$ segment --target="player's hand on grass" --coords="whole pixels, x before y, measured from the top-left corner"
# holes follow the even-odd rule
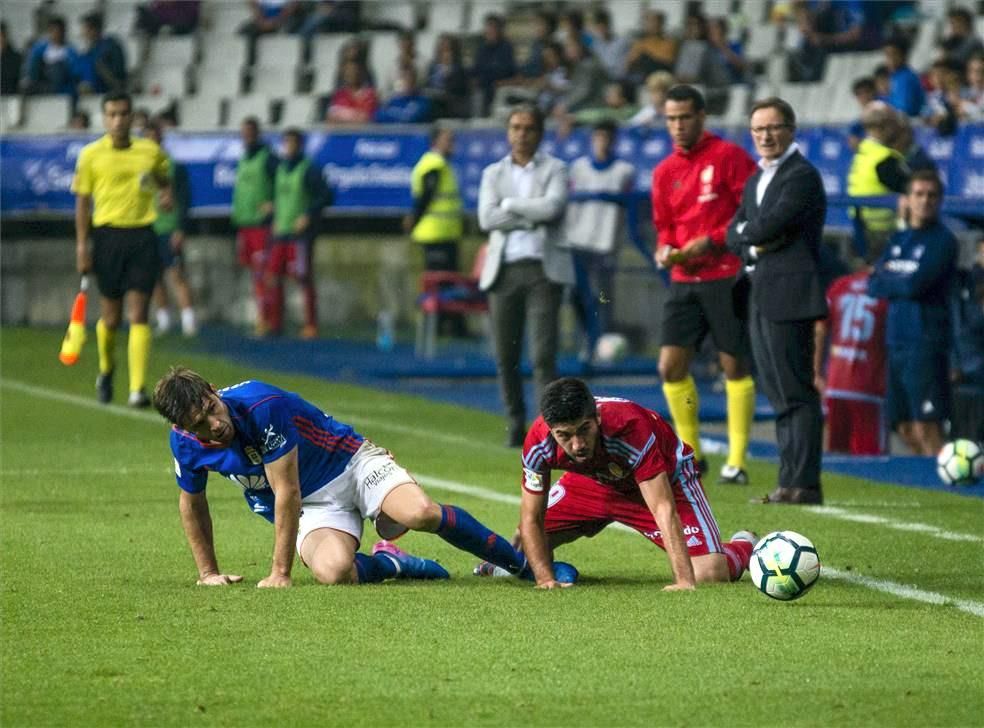
[[[284,588],[292,586],[292,580],[290,576],[279,574],[272,574],[260,581],[257,585],[258,588]]]
[[[559,582],[555,580],[551,580],[535,584],[535,589],[550,590],[560,588],[567,588],[575,585],[572,583]]]
[[[242,582],[243,576],[239,575],[216,573],[210,573],[201,576],[195,583],[200,586],[218,586]]]
[[[694,591],[696,588],[695,584],[689,583],[675,582],[664,587],[662,591]]]

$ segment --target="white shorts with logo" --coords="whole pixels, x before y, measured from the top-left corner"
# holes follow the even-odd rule
[[[316,491],[303,498],[297,541],[298,553],[308,534],[317,529],[329,528],[348,533],[361,543],[363,521],[367,518],[373,521],[381,538],[394,539],[409,530],[379,512],[386,496],[399,485],[416,482],[408,472],[396,463],[389,451],[365,440],[354,455],[343,473]]]

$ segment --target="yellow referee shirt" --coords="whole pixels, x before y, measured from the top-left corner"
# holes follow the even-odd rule
[[[151,225],[156,218],[154,203],[157,186],[154,177],[166,179],[170,169],[169,159],[158,144],[149,139],[132,138],[129,148],[115,149],[109,134],[83,147],[79,155],[71,189],[74,193],[91,196],[93,201],[93,227],[107,226],[133,228]]]

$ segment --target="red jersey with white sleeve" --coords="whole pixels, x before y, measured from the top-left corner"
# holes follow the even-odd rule
[[[830,342],[826,377],[826,396],[877,402],[885,397],[887,381],[885,335],[888,301],[867,295],[868,272],[860,271],[855,274],[839,277],[828,287],[827,298],[830,313],[828,318]]]
[[[724,248],[727,228],[740,203],[745,182],[756,169],[756,164],[742,148],[707,131],[690,150],[677,148],[654,169],[651,190],[653,222],[658,232],[658,243],[679,249],[695,238],[707,235],[715,246]],[[717,280],[735,276],[741,267],[741,260],[732,253],[716,250],[693,259],[685,265],[674,265],[670,272],[672,281],[688,283]]]

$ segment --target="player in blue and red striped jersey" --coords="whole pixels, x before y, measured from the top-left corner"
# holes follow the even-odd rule
[[[748,564],[755,536],[749,532],[737,532],[730,542],[722,543],[717,525],[703,491],[692,450],[658,414],[628,400],[593,396],[583,380],[567,377],[550,383],[543,393],[540,415],[528,431],[524,445],[520,532],[523,548],[539,589],[565,585],[556,580],[551,560],[554,548],[584,536],[593,537],[613,521],[627,525],[667,552],[674,580],[665,590],[694,589],[697,583],[738,580]],[[566,471],[551,488],[551,471],[555,469]]]
[[[458,507],[434,503],[388,451],[370,442],[348,425],[338,421],[295,394],[256,380],[217,390],[197,373],[185,368],[173,368],[156,385],[153,401],[158,412],[174,425],[170,437],[180,495],[179,505],[183,527],[199,571],[198,584],[219,585],[241,581],[241,576],[224,573],[218,566],[212,535],[212,522],[205,490],[209,471],[214,471],[240,485],[250,509],[275,524],[275,537],[271,573],[257,584],[261,587],[290,587],[294,548],[319,582],[328,584],[377,582],[389,578],[448,578],[448,573],[436,562],[411,556],[386,540],[396,538],[409,530],[433,532],[451,544],[518,575],[525,566],[525,559],[511,544]],[[383,540],[375,545],[371,556],[358,553],[364,519],[370,517]]]

